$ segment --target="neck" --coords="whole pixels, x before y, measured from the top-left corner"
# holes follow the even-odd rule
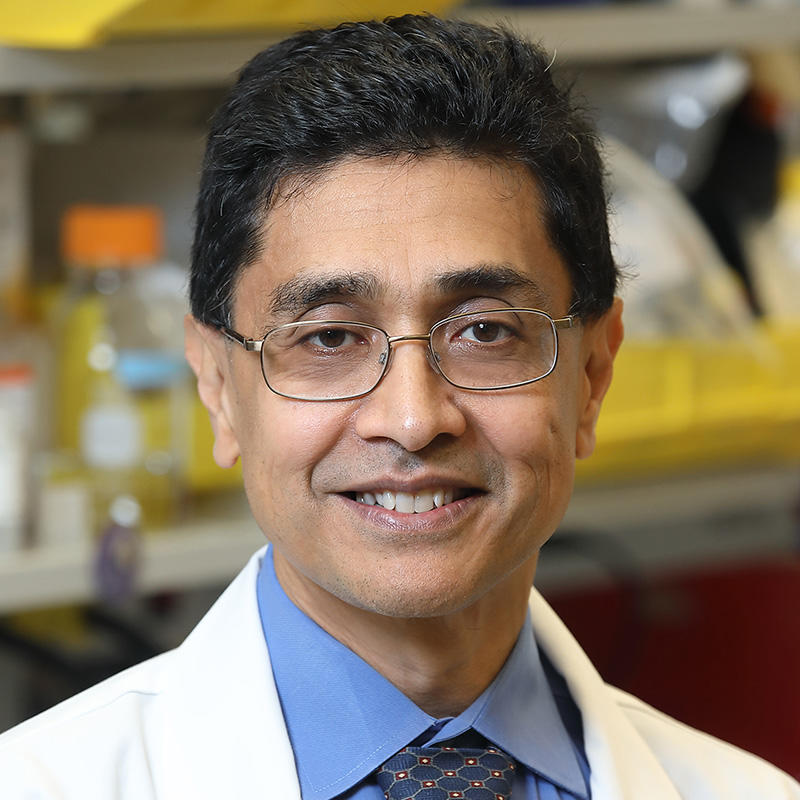
[[[488,686],[500,670],[514,645],[524,620],[536,564],[535,556],[470,606],[443,616],[410,619],[384,616],[352,605],[334,596],[295,571],[275,549],[274,554],[276,574],[284,590],[295,604],[325,630],[367,662],[424,711],[434,717],[456,716],[468,707]]]

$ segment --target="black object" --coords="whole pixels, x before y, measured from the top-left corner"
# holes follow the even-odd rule
[[[778,172],[780,157],[780,142],[777,130],[775,109],[769,97],[752,90],[743,99],[730,115],[709,170],[699,187],[688,196],[690,201],[714,238],[724,258],[742,280],[752,311],[760,315],[763,311],[754,292],[750,266],[743,246],[742,231],[746,223],[769,216],[774,210],[778,192]]]

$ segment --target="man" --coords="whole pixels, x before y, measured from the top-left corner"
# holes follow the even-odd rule
[[[262,798],[289,799],[590,798],[800,798],[800,788],[778,769],[671,720],[603,683],[570,635],[536,592],[527,605],[540,548],[558,526],[570,498],[575,457],[588,457],[622,331],[616,269],[610,255],[601,164],[592,133],[551,80],[545,54],[504,31],[410,16],[299,34],[259,54],[246,68],[212,124],[198,204],[186,351],[215,432],[215,460],[226,467],[241,458],[249,506],[272,546],[259,552],[181,647],[124,673],[20,727],[0,740],[0,780],[4,798]]]

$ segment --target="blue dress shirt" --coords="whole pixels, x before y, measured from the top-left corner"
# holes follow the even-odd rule
[[[512,756],[519,766],[512,789],[513,800],[589,800],[589,768],[584,752],[581,717],[562,678],[537,648],[528,619],[503,668],[483,693],[459,716],[440,719],[429,716],[366,662],[317,625],[291,602],[275,576],[271,546],[263,558],[257,585],[258,606],[278,692],[295,758],[303,800],[384,800],[373,772],[388,758],[407,745],[424,746],[446,744],[485,746],[486,740]]]

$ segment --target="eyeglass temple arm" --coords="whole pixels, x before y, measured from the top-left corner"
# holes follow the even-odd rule
[[[568,328],[572,328],[575,323],[575,315],[570,315],[563,318],[553,320],[553,323],[556,329]]]
[[[220,326],[219,331],[227,338],[242,346],[246,351],[260,351],[263,343],[262,340],[257,340],[245,338],[242,335],[235,331],[226,327]]]

